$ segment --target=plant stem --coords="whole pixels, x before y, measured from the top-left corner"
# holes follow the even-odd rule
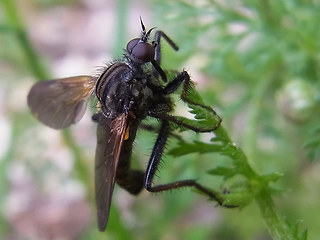
[[[266,224],[270,234],[274,240],[292,240],[296,239],[290,227],[280,215],[276,212],[273,200],[272,199],[270,191],[268,189],[268,183],[264,182],[259,176],[251,167],[247,158],[242,149],[234,145],[231,141],[229,137],[224,128],[221,125],[215,132],[218,138],[224,142],[224,145],[228,145],[233,147],[232,152],[229,156],[234,159],[235,162],[241,162],[241,164],[236,164],[243,168],[238,170],[245,175],[254,187],[253,188],[256,193],[255,195],[255,199],[259,207],[262,216]]]
[[[256,195],[256,201],[259,207],[262,217],[263,217],[268,229],[270,234],[274,240],[292,240],[296,239],[289,225],[286,223],[284,218],[282,217],[276,212],[274,204],[269,192],[264,186]]]
[[[240,147],[239,147],[234,143],[233,143],[225,130],[221,125],[216,131],[215,129],[215,133],[218,139],[219,139],[224,143],[222,144],[228,147],[230,152],[233,152],[229,156],[236,162],[241,162],[241,164],[236,164],[238,165],[242,167],[242,169],[238,171],[245,175],[248,179],[252,179],[256,180],[258,179],[258,175],[250,165],[250,164],[247,157],[244,153]]]

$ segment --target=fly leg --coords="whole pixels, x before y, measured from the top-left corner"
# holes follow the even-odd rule
[[[157,133],[159,132],[159,129],[153,126],[154,125],[144,124],[140,124],[139,128],[143,130],[152,132]],[[170,132],[170,135],[169,136],[174,138],[182,142],[183,142],[183,140],[181,136],[177,134]]]
[[[195,105],[205,109],[216,115],[219,120],[216,128],[219,126],[222,120],[216,112],[210,107],[198,102],[198,103],[194,101],[188,97],[188,94],[190,90],[193,86],[193,84],[190,78],[190,76],[187,71],[183,71],[180,73],[169,83],[167,85],[163,90],[165,95],[171,94],[172,93],[177,90],[182,83],[183,83],[183,89],[181,95],[181,99],[188,104]]]
[[[203,119],[208,122],[204,125],[206,126],[197,125],[197,121],[187,119],[183,117],[173,116],[163,111],[159,111],[155,109],[149,112],[149,115],[156,118],[163,119],[167,120],[174,123],[178,125],[197,132],[210,132],[216,130],[221,124],[222,120],[218,114],[210,107],[206,105],[200,100],[196,101],[190,98],[189,95],[193,88],[193,84],[188,73],[185,71],[180,72],[171,82],[167,84],[163,90],[163,94],[166,95],[172,94],[174,92],[183,84],[181,95],[181,99],[187,104],[199,107],[205,110],[208,115],[208,119]]]
[[[173,183],[164,184],[153,186],[153,181],[155,174],[158,169],[159,165],[162,155],[170,130],[169,122],[163,119],[160,131],[153,149],[148,165],[145,175],[144,182],[144,186],[148,191],[153,192],[158,192],[185,187],[193,187],[206,195],[211,199],[217,201],[218,205],[225,207],[232,208],[237,206],[227,205],[223,203],[223,199],[219,193],[210,190],[196,182],[195,180],[191,179],[184,180],[172,182]]]
[[[167,78],[165,73],[161,67],[160,68],[161,60],[161,38],[164,38],[175,51],[178,51],[179,48],[178,47],[165,33],[161,31],[157,31],[155,34],[155,38],[154,39],[153,44],[155,48],[155,54],[153,62],[152,60],[151,62],[153,66],[153,74],[155,77],[159,77],[157,76],[160,75],[164,82],[167,82]]]
[[[162,31],[157,31],[155,34],[154,42],[153,43],[155,46],[155,56],[154,58],[156,62],[160,65],[161,63],[161,38],[164,38],[175,51],[178,51],[179,49],[177,45]]]

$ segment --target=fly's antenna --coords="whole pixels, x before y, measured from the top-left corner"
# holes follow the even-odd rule
[[[145,33],[145,27],[142,20],[142,18],[140,15],[140,21],[142,30],[142,34],[143,32],[145,35],[146,31]]]
[[[141,41],[146,42],[147,42],[148,39],[150,34],[151,34],[152,30],[156,28],[154,27],[150,29],[146,32],[146,29],[144,24],[142,20],[142,18],[140,15],[140,21],[142,30],[141,37]]]

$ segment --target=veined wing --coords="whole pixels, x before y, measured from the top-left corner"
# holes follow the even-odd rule
[[[107,118],[106,119],[101,112],[98,117],[97,140],[97,144],[95,160],[95,188],[97,211],[98,227],[100,231],[104,231],[108,222],[110,207],[115,181],[118,163],[123,141],[125,140],[126,130],[128,123],[128,117],[126,114],[122,114],[114,120]]]
[[[83,116],[85,112],[88,98],[91,96],[94,91],[96,80],[96,78],[89,76],[76,76],[74,77],[64,78],[39,82],[33,85],[28,95],[27,99],[28,105],[32,112],[39,121],[52,128],[57,129],[62,129],[78,122]]]

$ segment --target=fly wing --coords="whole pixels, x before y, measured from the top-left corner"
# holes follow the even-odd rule
[[[28,95],[27,99],[28,105],[32,112],[39,121],[52,128],[57,129],[62,129],[78,122],[83,116],[86,109],[87,99],[92,95],[96,82],[96,78],[89,76],[77,76],[73,77],[65,78],[39,82],[33,85]]]
[[[97,211],[98,227],[100,231],[104,231],[106,227],[108,221],[110,208],[115,181],[118,163],[123,141],[124,141],[128,119],[126,114],[123,114],[113,120],[105,117],[100,113],[98,118],[97,139],[97,144],[95,160],[95,188]]]

